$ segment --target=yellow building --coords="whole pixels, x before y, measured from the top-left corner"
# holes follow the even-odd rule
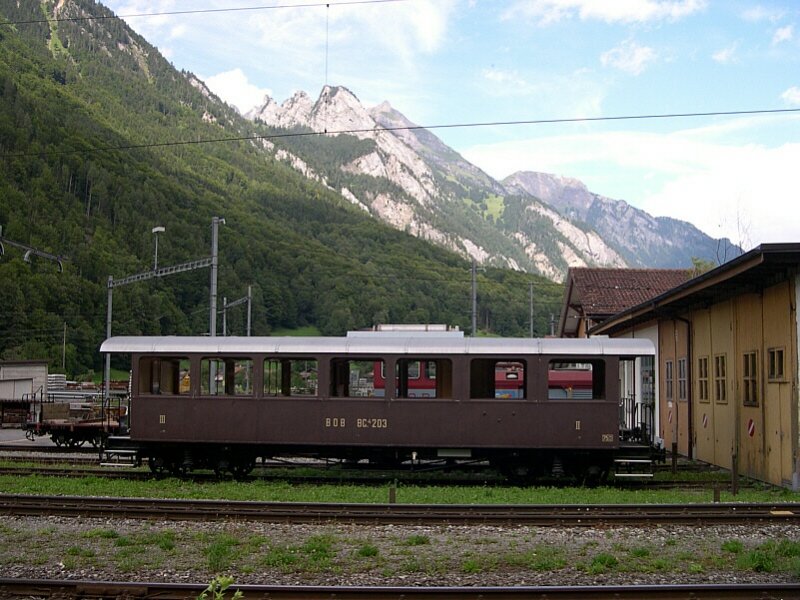
[[[680,454],[736,470],[739,474],[800,490],[800,443],[797,436],[800,417],[800,396],[798,390],[800,324],[797,318],[797,300],[800,290],[800,244],[765,244],[717,268],[609,318],[589,331],[593,335],[657,338],[658,365],[657,430],[668,449],[675,447]]]

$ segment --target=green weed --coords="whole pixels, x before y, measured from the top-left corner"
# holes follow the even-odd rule
[[[739,540],[728,540],[722,543],[722,550],[734,554],[740,554],[744,547],[743,543]]]
[[[765,572],[767,573],[775,571],[776,563],[774,554],[767,549],[762,548],[758,548],[739,556],[736,563],[738,568],[746,570],[751,570],[755,572]]]
[[[600,553],[592,558],[588,571],[592,574],[602,574],[614,569],[618,566],[619,562],[615,556],[607,553]]]
[[[233,583],[233,578],[228,576],[217,576],[211,581],[209,585],[197,598],[197,600],[225,600],[225,597],[228,590]],[[231,600],[241,600],[243,597],[243,593],[237,589],[235,593],[232,595]]]
[[[356,556],[363,558],[370,558],[378,556],[380,550],[375,546],[369,543],[365,543],[358,548],[356,552]]]
[[[482,572],[483,568],[478,560],[474,558],[470,558],[464,560],[462,564],[461,569],[464,573],[470,574],[474,574]]]
[[[116,539],[120,537],[119,533],[113,530],[109,529],[94,529],[86,531],[81,534],[81,537],[90,539],[94,538],[105,539]]]
[[[234,554],[234,550],[239,544],[238,539],[226,533],[222,533],[215,537],[205,549],[204,552],[209,570],[213,572],[218,573],[226,569],[230,566]]]
[[[426,545],[430,544],[430,538],[425,535],[418,535],[420,534],[410,536],[403,541],[404,545],[411,546],[417,546]]]

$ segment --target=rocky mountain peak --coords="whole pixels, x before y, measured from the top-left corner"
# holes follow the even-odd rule
[[[584,220],[594,200],[594,195],[589,191],[584,183],[576,179],[546,173],[527,171],[521,171],[512,174],[502,181],[506,189],[513,193],[527,194],[542,200],[563,214]]]
[[[385,101],[367,110],[349,89],[339,86],[325,86],[315,102],[305,92],[298,92],[280,105],[267,96],[263,104],[246,115],[278,128],[306,127],[320,133],[341,132],[373,143],[358,146],[343,141],[340,161],[329,153],[318,163],[326,172],[314,172],[315,157],[296,154],[285,146],[276,152],[277,159],[289,162],[295,169],[336,189],[350,202],[399,229],[441,245],[483,263],[534,271],[556,280],[563,278],[569,266],[609,266],[677,267],[690,264],[687,255],[708,257],[708,240],[689,224],[667,225],[620,200],[609,200],[590,191],[580,180],[539,172],[517,172],[500,183],[460,156],[433,133],[417,125]],[[675,238],[684,236],[688,247],[676,249]],[[358,147],[360,154],[349,153]]]
[[[340,86],[336,87],[325,86],[312,109],[311,126],[315,131],[355,131],[354,136],[363,137],[377,126],[374,121],[355,95],[346,88]]]

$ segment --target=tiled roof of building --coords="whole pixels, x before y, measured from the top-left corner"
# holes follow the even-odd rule
[[[602,268],[572,268],[569,275],[573,285],[573,300],[579,301],[586,316],[610,316],[642,303],[686,282],[690,277],[689,269],[624,269]]]

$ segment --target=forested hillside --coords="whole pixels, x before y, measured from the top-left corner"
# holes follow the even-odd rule
[[[212,95],[193,75],[176,71],[153,47],[115,18],[63,20],[88,16],[111,16],[105,8],[89,0],[27,2],[0,0],[0,223],[3,237],[66,258],[62,274],[52,262],[34,257],[29,265],[19,250],[7,246],[0,262],[0,356],[4,359],[47,359],[53,370],[61,370],[63,352],[67,375],[80,376],[101,366],[97,349],[105,334],[107,277],[120,278],[152,269],[154,225],[167,228],[159,238],[159,267],[209,256],[211,217],[221,215],[219,298],[237,299],[253,284],[253,334],[266,336],[275,329],[314,325],[326,335],[383,322],[439,322],[470,328],[470,265],[457,256],[382,225],[323,186],[310,181],[276,160],[254,136],[253,126]],[[117,288],[114,293],[113,330],[114,334],[202,334],[208,332],[209,272],[205,269]],[[545,334],[561,299],[561,287],[536,277],[515,272],[487,269],[478,278],[479,327],[504,335],[528,335],[529,283],[534,282],[535,333]],[[244,334],[244,309],[233,309],[228,316],[229,332]]]

